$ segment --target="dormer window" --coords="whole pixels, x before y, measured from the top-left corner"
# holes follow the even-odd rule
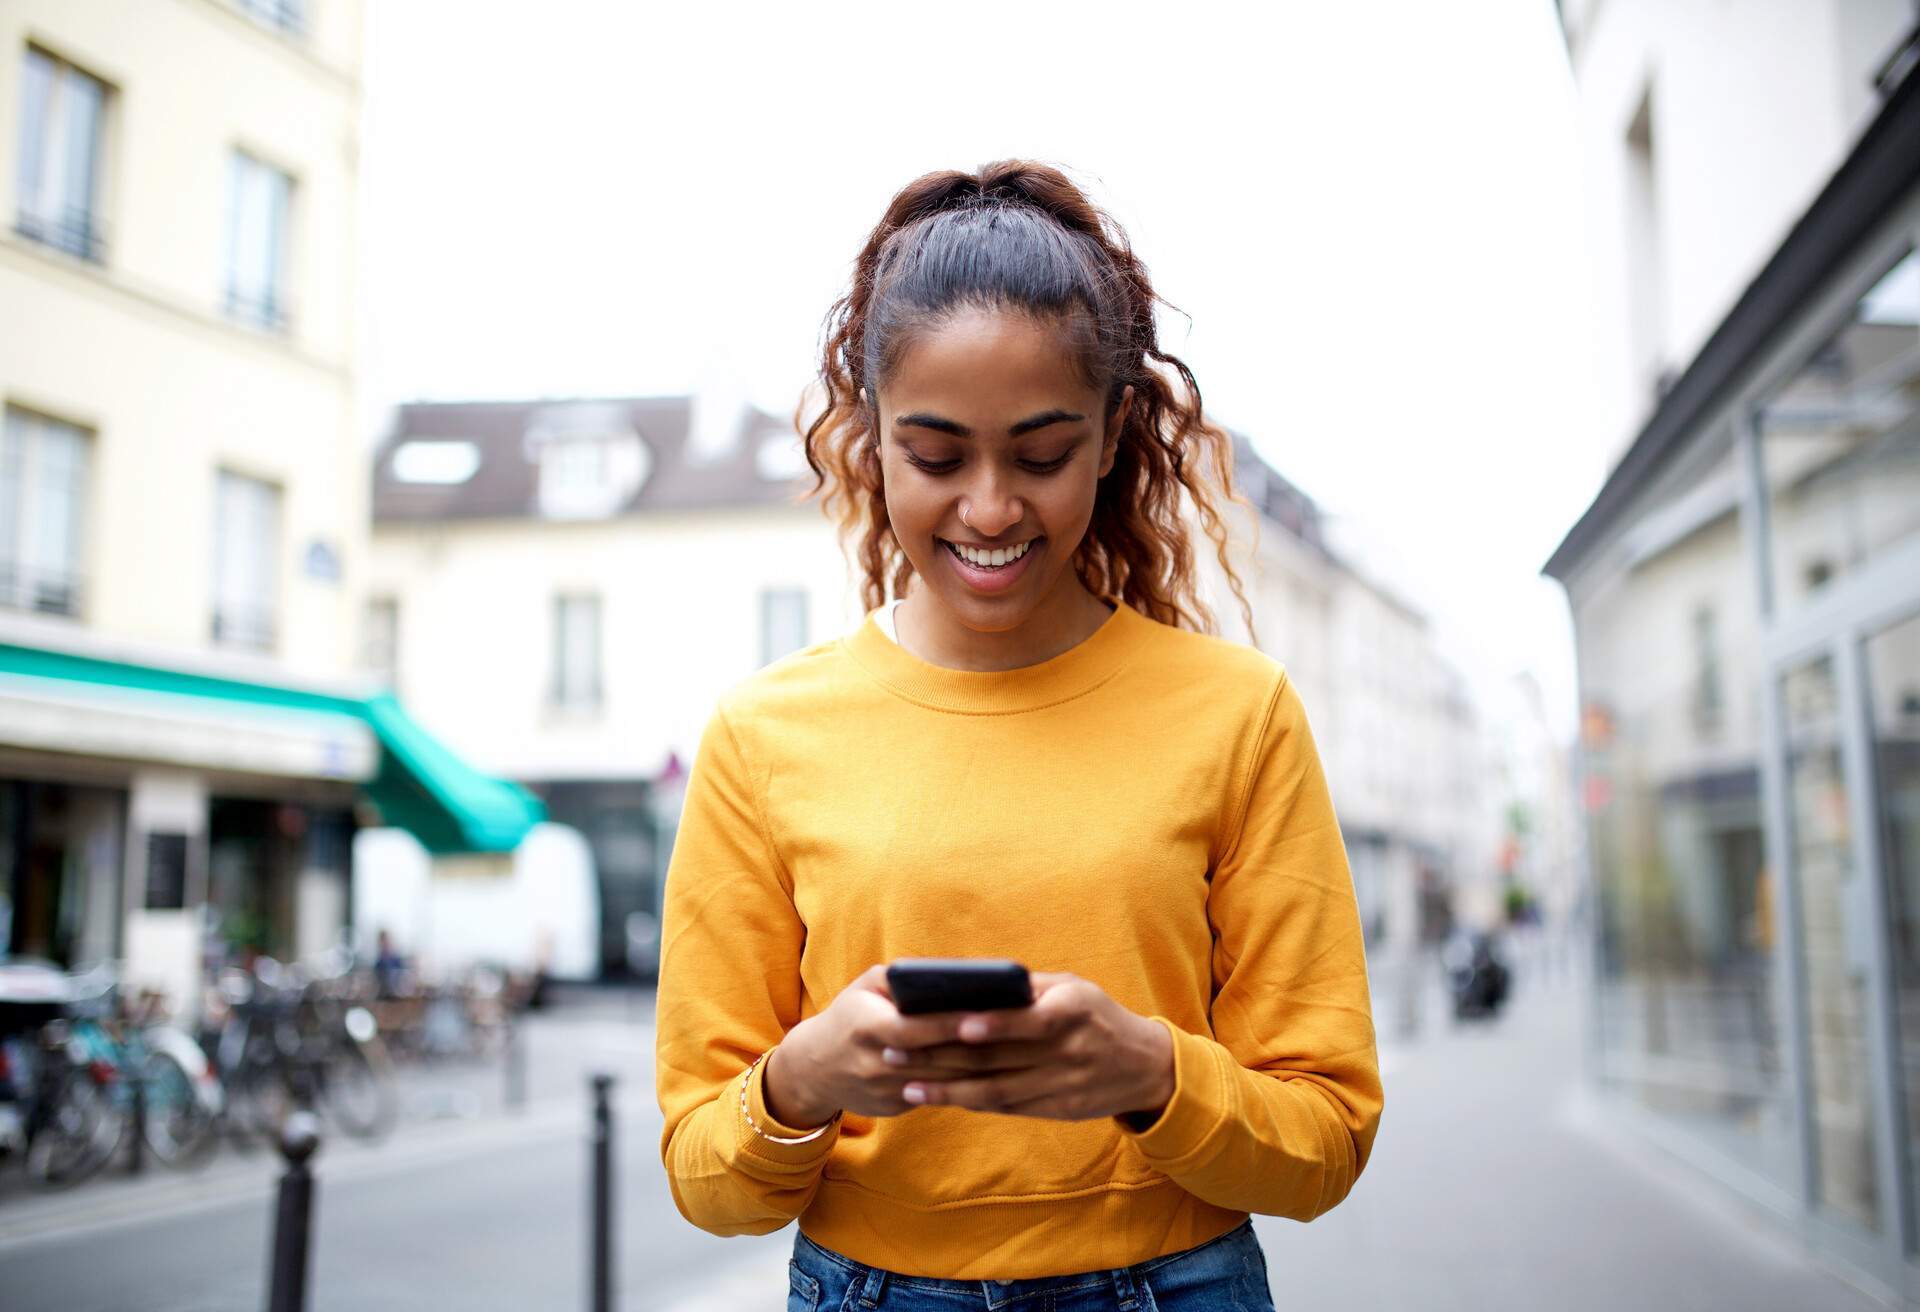
[[[567,437],[550,442],[542,452],[542,498],[552,496],[573,504],[594,500],[607,481],[609,439],[594,437]]]
[[[562,519],[601,518],[615,514],[629,505],[650,471],[650,452],[638,433],[633,430],[623,407],[583,403],[575,405],[552,407],[537,415],[525,438],[525,452],[538,469],[538,506],[544,516]]]

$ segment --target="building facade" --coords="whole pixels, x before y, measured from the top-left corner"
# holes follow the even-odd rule
[[[1230,554],[1253,607],[1258,645],[1285,664],[1309,712],[1341,824],[1372,959],[1384,967],[1376,976],[1383,1017],[1404,1033],[1419,1028],[1434,946],[1433,908],[1443,903],[1463,920],[1486,926],[1496,918],[1499,790],[1494,760],[1465,679],[1441,654],[1426,616],[1330,548],[1319,506],[1261,458],[1244,436],[1235,438],[1235,485],[1251,505],[1230,507]],[[1238,608],[1209,544],[1199,561],[1206,594],[1225,636],[1249,639]]]
[[[475,783],[505,810],[506,826],[486,834],[483,815],[450,813],[444,768],[394,706],[354,680],[366,543],[366,460],[354,433],[353,339],[361,7],[358,0],[20,0],[0,8],[0,492],[0,950],[70,963],[121,957],[131,982],[155,984],[192,1006],[203,966],[231,951],[302,957],[332,944],[345,920],[352,830],[382,810],[420,825],[439,846],[505,842],[530,801]]]
[[[1597,914],[1592,1069],[1615,1107],[1656,1139],[1783,1218],[1868,1288],[1910,1298],[1920,1291],[1920,397],[1920,87],[1915,7],[1903,0],[1716,6],[1608,0],[1561,6],[1585,129],[1609,430],[1623,443],[1605,486],[1546,567],[1566,588],[1574,615],[1582,706],[1578,784]]]
[[[604,974],[651,973],[662,880],[684,780],[711,709],[726,688],[773,659],[844,631],[862,617],[837,542],[816,504],[794,501],[810,484],[792,426],[750,409],[714,417],[688,397],[414,404],[401,407],[375,461],[368,659],[428,725],[486,769],[525,784],[543,798],[554,820],[579,830],[593,855],[599,899],[599,969]]]

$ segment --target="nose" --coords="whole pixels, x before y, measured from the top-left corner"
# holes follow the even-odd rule
[[[964,523],[976,533],[985,538],[996,538],[1020,522],[1024,514],[1023,504],[1004,484],[989,474],[974,485],[962,499],[960,507],[965,513]]]

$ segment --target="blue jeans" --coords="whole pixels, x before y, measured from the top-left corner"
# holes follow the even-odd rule
[[[863,1265],[796,1232],[793,1254],[788,1266],[790,1285],[787,1312],[967,1312],[1005,1309],[1009,1312],[1273,1312],[1265,1258],[1249,1220],[1205,1244],[1122,1268],[1007,1282],[945,1279],[905,1275]]]

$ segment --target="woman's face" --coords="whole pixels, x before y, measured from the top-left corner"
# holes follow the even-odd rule
[[[1130,387],[1111,417],[1103,413],[1102,393],[1086,384],[1060,339],[1058,324],[1016,311],[967,309],[917,333],[879,393],[877,404],[885,500],[894,534],[933,601],[965,627],[984,632],[1011,631],[1082,587],[1069,566],[1091,520],[1098,480],[1109,472],[1132,396]]]

